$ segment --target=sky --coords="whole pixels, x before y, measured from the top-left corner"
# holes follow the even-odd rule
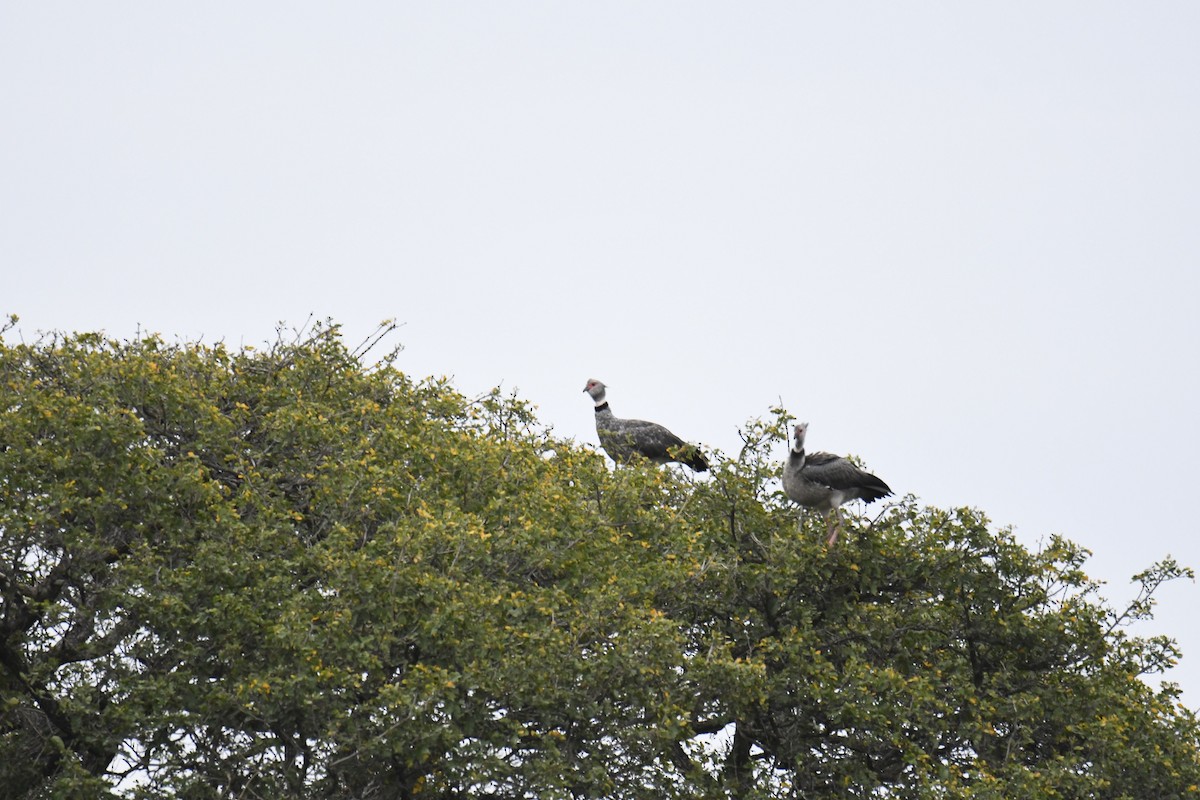
[[[533,402],[556,434],[596,445],[586,378],[605,380],[615,414],[661,421],[686,439],[736,454],[739,427],[778,402],[809,424],[809,448],[855,454],[899,492],[940,507],[975,506],[1032,548],[1058,532],[1093,551],[1086,568],[1116,605],[1134,596],[1129,577],[1167,555],[1200,569],[1197,529],[1200,247],[1200,5],[1191,2],[825,3],[797,2],[357,2],[0,2],[0,313],[21,316],[9,342],[54,329],[258,345],[314,317],[337,320],[353,346],[387,318],[402,325],[387,342],[405,345],[397,366],[414,375],[447,375],[469,396],[499,385]],[[1185,580],[1161,589],[1156,618],[1131,632],[1175,636],[1186,655],[1169,677],[1200,708],[1200,587]]]

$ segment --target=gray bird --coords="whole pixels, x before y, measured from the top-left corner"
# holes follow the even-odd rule
[[[606,399],[606,385],[597,379],[588,379],[584,389],[593,399],[595,406],[595,418],[598,437],[605,452],[617,463],[628,463],[634,456],[641,456],[659,464],[671,462],[684,463],[696,472],[707,471],[709,464],[696,447],[688,444],[662,425],[641,420],[615,418]]]
[[[860,499],[868,503],[893,494],[889,486],[875,475],[865,472],[845,458],[824,452],[806,454],[804,445],[808,422],[795,425],[795,440],[783,472],[783,487],[787,496],[799,505],[821,511],[827,516],[827,546],[833,546],[837,539],[840,523],[839,506],[851,500]]]

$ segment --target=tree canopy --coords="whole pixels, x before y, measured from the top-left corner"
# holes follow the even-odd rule
[[[1170,638],[1135,636],[1127,624],[1150,615],[1155,587],[1191,572],[1167,558],[1137,575],[1143,593],[1127,608],[1111,609],[1083,569],[1088,552],[1056,536],[1033,552],[974,508],[930,509],[909,495],[872,518],[850,518],[836,548],[825,548],[820,518],[800,516],[777,489],[787,419],[780,408],[743,426],[741,453],[714,457],[710,478],[642,463],[615,469],[590,446],[555,437],[525,400],[498,392],[467,399],[444,380],[410,378],[392,356],[371,361],[327,323],[259,350],[145,337],[121,343],[93,334],[49,336],[0,348],[0,797],[361,798],[1175,798],[1200,796],[1200,726],[1171,683],[1153,689],[1141,678],[1167,669],[1179,655]]]

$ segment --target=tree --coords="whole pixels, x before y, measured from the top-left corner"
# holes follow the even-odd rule
[[[831,551],[773,488],[784,417],[748,425],[741,455],[717,461],[708,480],[640,464],[613,470],[597,452],[542,429],[527,402],[495,392],[471,401],[440,380],[413,381],[388,357],[374,364],[342,343],[335,325],[321,325],[259,351],[144,338],[122,343],[85,333],[0,348],[0,795],[19,797],[686,797],[1193,797],[1200,774],[1198,726],[1171,684],[1154,692],[1138,677],[1167,668],[1178,655],[1171,640],[1131,637],[1124,623],[1149,614],[1155,587],[1189,572],[1168,560],[1143,573],[1144,596],[1120,613],[1104,606],[1082,569],[1087,553],[1062,539],[1031,553],[975,511],[922,508],[908,497],[874,520],[857,520]]]

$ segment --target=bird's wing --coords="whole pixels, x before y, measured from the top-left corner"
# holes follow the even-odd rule
[[[671,455],[668,451],[684,445],[684,441],[662,425],[641,420],[625,420],[619,435],[626,436],[639,452],[649,458],[666,458]]]
[[[820,452],[806,455],[803,471],[804,476],[809,480],[832,489],[843,490],[858,487],[866,474],[845,458],[829,453]]]
[[[892,491],[888,485],[876,476],[861,469],[845,458],[823,452],[808,456],[803,471],[804,477],[811,481],[835,490],[852,492],[852,495],[868,502],[891,495]]]

